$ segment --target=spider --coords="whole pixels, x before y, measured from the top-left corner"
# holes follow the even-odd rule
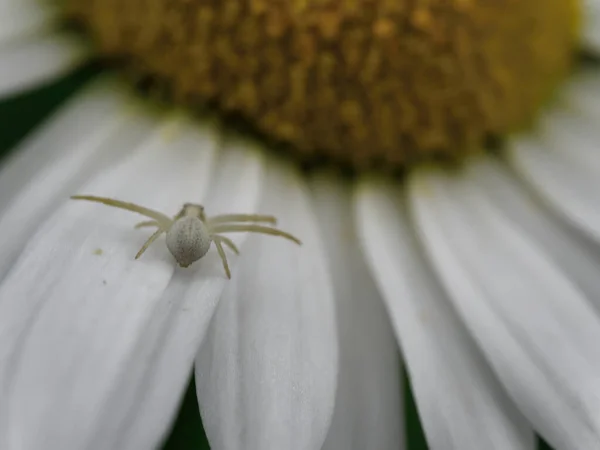
[[[225,214],[207,218],[203,205],[189,203],[185,203],[177,215],[172,218],[162,213],[131,203],[104,197],[84,195],[75,195],[70,199],[90,201],[138,213],[151,219],[137,224],[134,228],[156,227],[157,229],[144,244],[134,258],[139,259],[146,250],[162,233],[166,233],[166,242],[167,248],[181,267],[187,267],[204,256],[208,251],[212,242],[214,242],[223,265],[227,277],[231,280],[231,274],[223,246],[229,247],[234,253],[239,254],[239,250],[232,240],[220,233],[239,232],[252,232],[282,237],[301,245],[300,240],[290,234],[273,227],[255,224],[259,223],[276,224],[276,217],[265,215],[243,214]]]

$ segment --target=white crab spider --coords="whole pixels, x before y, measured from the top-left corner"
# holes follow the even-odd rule
[[[134,228],[151,227],[158,227],[145,243],[136,255],[135,259],[139,258],[146,250],[162,233],[166,233],[166,244],[170,252],[181,267],[187,267],[204,256],[208,251],[212,242],[214,242],[228,278],[232,278],[223,245],[227,246],[238,255],[239,250],[232,240],[220,234],[231,232],[252,232],[284,237],[300,245],[300,240],[290,234],[280,230],[250,222],[261,222],[276,225],[276,218],[272,216],[245,214],[226,214],[207,218],[202,205],[186,203],[177,215],[171,218],[164,214],[138,205],[109,198],[84,195],[74,195],[71,199],[95,202],[138,213],[153,220],[139,222]]]

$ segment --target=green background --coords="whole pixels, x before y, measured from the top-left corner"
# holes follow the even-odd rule
[[[94,67],[87,67],[51,85],[12,99],[0,103],[0,123],[2,127],[0,131],[0,157],[8,154],[18,141],[23,137],[79,88],[98,73],[98,69]],[[174,428],[162,448],[170,450],[199,450],[210,449],[204,432],[196,400],[195,387],[192,380],[183,400]],[[406,376],[404,376],[403,383],[405,387],[405,425],[408,450],[426,450],[427,447]],[[546,444],[540,442],[539,450],[552,450]]]

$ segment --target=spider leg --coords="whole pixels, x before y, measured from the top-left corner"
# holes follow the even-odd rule
[[[109,198],[85,195],[75,195],[70,198],[76,200],[84,200],[103,204],[138,213],[154,220],[160,224],[162,228],[167,229],[169,228],[173,221],[166,215],[157,211],[134,204],[133,203],[125,202]]]
[[[151,221],[144,221],[137,223],[134,227],[135,229],[139,229],[141,228],[155,226],[160,228],[160,224],[154,220],[149,220]]]
[[[136,260],[140,258],[142,255],[147,249],[164,231],[164,230],[159,228],[156,232],[154,232],[144,244],[135,257]]]
[[[282,237],[301,245],[301,241],[292,235],[283,231],[273,228],[260,225],[250,224],[223,224],[211,227],[212,234],[232,232],[251,232]]]
[[[214,241],[218,241],[230,248],[232,252],[238,255],[240,254],[240,250],[233,242],[233,241],[226,236],[223,236],[219,234],[214,234],[210,236],[213,240]]]
[[[240,254],[238,247],[235,244],[231,239],[225,236],[219,235],[211,235],[212,239],[216,241],[220,241],[221,242],[231,249],[232,251],[238,255]]]
[[[227,260],[225,252],[221,243],[217,238],[214,242],[221,260],[228,279],[231,279],[231,274]]]
[[[272,225],[275,225],[277,221],[274,216],[265,215],[243,214],[225,214],[223,215],[218,215],[211,217],[207,219],[207,224],[213,226],[218,224],[222,224],[236,222],[259,222],[268,223]]]

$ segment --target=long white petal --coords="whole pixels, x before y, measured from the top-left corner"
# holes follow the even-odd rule
[[[548,112],[535,135],[516,136],[511,141],[507,152],[508,160],[521,177],[531,185],[547,203],[570,223],[598,241],[600,240],[600,202],[596,194],[600,187],[600,163],[597,157],[599,148],[600,134],[596,126],[600,118],[600,71],[589,69],[576,75],[563,92],[561,104]]]
[[[478,193],[478,185],[463,177],[452,178],[439,172],[421,172],[411,182],[411,198],[418,230],[437,270],[457,309],[512,398],[539,433],[558,449],[580,450],[599,447],[600,443],[599,397],[600,361],[600,320],[588,301],[540,249],[501,213],[485,196]]]
[[[477,186],[478,192],[485,196],[495,205],[532,240],[547,253],[560,268],[582,291],[590,300],[600,307],[600,284],[598,280],[598,272],[600,267],[596,249],[590,246],[577,232],[566,226],[553,214],[547,208],[543,208],[536,196],[502,165],[487,158],[483,158],[479,161],[473,161],[463,175],[468,178],[470,183]]]
[[[361,240],[374,277],[385,299],[401,344],[414,391],[417,404],[430,448],[442,450],[451,449],[529,449],[533,447],[534,435],[526,422],[506,395],[451,307],[426,263],[405,216],[401,189],[372,180],[366,180],[359,186],[357,216],[361,234]]]
[[[249,238],[247,246],[243,248],[240,263],[225,291],[196,362],[196,379],[201,410],[207,435],[214,450],[320,449],[330,424],[334,406],[338,360],[334,304],[330,278],[326,266],[323,246],[318,235],[317,226],[305,187],[293,169],[272,164],[267,179],[261,213],[274,214],[280,221],[281,228],[296,234],[303,242],[302,246],[271,236]]]
[[[554,133],[561,133],[561,140],[544,139],[536,136],[527,136],[517,137],[512,140],[508,155],[511,163],[521,176],[537,190],[542,198],[546,201],[569,222],[600,243],[600,198],[597,194],[600,190],[600,164],[585,162],[585,153],[596,149],[596,143],[582,134],[571,134],[570,128],[566,125],[564,130],[558,128]],[[573,151],[571,156],[567,151]]]
[[[211,270],[178,271],[173,289],[166,289],[176,266],[160,240],[138,262],[132,258],[148,235],[131,227],[137,218],[126,212],[95,204],[69,202],[46,220],[0,288],[0,428],[1,448],[35,449],[40,448],[136,448],[137,443],[150,441],[166,432],[169,422],[157,423],[175,413],[176,400],[170,399],[162,405],[167,411],[139,414],[138,405],[154,406],[160,396],[180,396],[186,380],[180,375],[191,370],[189,356],[197,346],[200,336],[172,330],[172,326],[196,319],[199,328],[207,322],[223,282],[222,272],[216,275],[215,258],[200,266]],[[152,133],[146,143],[133,151],[116,167],[107,169],[77,192],[118,197],[174,214],[184,201],[200,201],[204,198],[217,138],[214,126],[204,129],[183,124],[183,130],[173,136],[166,135],[162,128]],[[244,186],[229,196],[240,195],[251,203],[257,199],[242,195],[244,189],[255,190]],[[177,348],[181,355],[170,359],[162,353]],[[194,286],[193,276],[206,276],[209,280]],[[167,388],[146,369],[160,373]],[[194,292],[184,290],[182,286],[199,288]],[[165,369],[164,364],[172,364],[173,373]],[[160,428],[149,430],[146,424]],[[158,393],[147,389],[164,389]]]
[[[404,448],[400,361],[399,352],[386,311],[359,249],[357,233],[353,226],[354,222],[351,193],[351,186],[339,179],[322,173],[314,180],[315,208],[324,239],[335,291],[340,349],[340,365],[335,409],[332,423],[323,450],[398,450]]]
[[[35,36],[16,42],[10,42],[0,46],[0,99],[18,94],[23,91],[52,81],[66,74],[80,65],[87,59],[88,49],[83,43],[73,37],[58,35]]]
[[[596,122],[600,119],[600,71],[593,66],[581,69],[567,81],[560,91],[560,104],[572,111],[578,111],[587,115]]]
[[[30,137],[13,152],[14,156],[0,168],[0,276],[1,280],[31,235],[82,182],[117,158],[119,154],[126,154],[144,137],[151,125],[145,120],[133,116],[126,111],[126,99],[110,81],[104,80],[87,89]]]
[[[595,54],[600,54],[600,0],[585,0],[584,2],[582,18],[583,20],[583,45]]]
[[[597,126],[597,120],[592,119],[584,112],[560,107],[548,111],[540,122],[540,133],[547,146],[549,152],[554,152],[571,160],[573,165],[589,166],[600,171],[600,162],[597,157],[600,146],[596,143],[600,135]]]
[[[182,390],[186,386],[200,343],[204,337],[226,280],[220,260],[214,250],[189,270],[176,270],[154,313],[154,322],[147,327],[146,336],[136,350],[142,354],[153,355],[146,365],[135,365],[138,390],[133,393],[131,387],[134,383],[132,370],[128,373],[129,382],[120,384],[113,398],[122,402],[128,396],[134,409],[120,410],[116,408],[106,422],[105,431],[110,434],[110,426],[116,427],[127,422],[127,427],[122,427],[118,443],[112,448],[127,449],[152,449],[167,430],[180,401]],[[257,209],[263,173],[263,161],[259,154],[242,141],[226,140],[219,164],[216,183],[212,183],[205,206],[208,214],[230,212],[255,213]],[[211,164],[207,163],[203,168],[198,168],[196,175],[207,180]],[[238,246],[244,241],[244,235],[231,236]],[[190,140],[190,144],[200,146],[202,139]],[[197,191],[189,199],[203,190],[200,182]],[[235,261],[231,260],[231,268],[235,271]],[[197,134],[193,132],[192,137],[197,138]]]
[[[45,1],[37,1],[23,0],[18,2],[0,2],[0,46],[13,41],[40,33],[49,31],[57,25],[59,12],[55,5]]]

